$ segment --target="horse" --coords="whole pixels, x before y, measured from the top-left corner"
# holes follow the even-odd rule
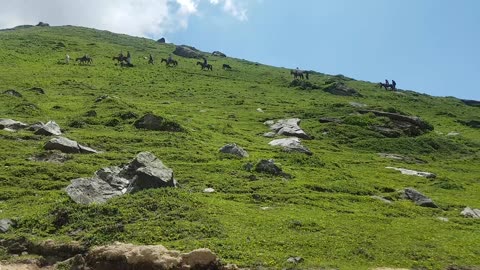
[[[115,56],[111,59],[113,60],[117,60],[119,64],[120,63],[124,61],[127,61],[127,57],[122,55],[118,55],[120,56]]]
[[[178,65],[178,61],[177,61],[173,59],[168,59],[162,58],[161,61],[161,63],[165,62],[166,64],[166,66],[172,67],[176,67]]]
[[[230,65],[226,64],[223,64],[222,68],[225,70],[231,70],[232,69]]]
[[[76,58],[75,61],[79,61],[81,65],[82,64],[91,64],[93,63],[93,59],[91,57],[87,56],[82,56],[84,57]]]
[[[213,66],[210,64],[206,64],[203,62],[198,61],[196,65],[200,65],[202,70],[209,70],[213,71]]]
[[[291,70],[290,74],[294,76],[294,79],[301,78],[299,79],[304,79],[304,75],[307,80],[309,79],[309,75],[308,71],[298,70],[299,69],[295,70]]]
[[[394,84],[389,84],[381,82],[379,82],[378,85],[378,87],[382,88],[382,87],[386,89],[384,90],[388,90],[389,87],[392,90],[396,90],[396,83]]]

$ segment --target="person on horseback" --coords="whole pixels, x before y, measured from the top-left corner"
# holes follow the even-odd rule
[[[126,61],[128,65],[131,65],[131,55],[129,51],[127,51],[127,54]]]
[[[152,55],[150,53],[149,58],[149,59],[148,63],[153,65],[154,64],[154,60]]]
[[[392,80],[392,89],[395,90],[396,88],[396,84],[395,80]]]
[[[203,59],[203,66],[207,67],[206,66],[208,65],[206,57],[202,57]]]
[[[390,85],[389,81],[386,79],[385,78],[385,83],[388,87]]]

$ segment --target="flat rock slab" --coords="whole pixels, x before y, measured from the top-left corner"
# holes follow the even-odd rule
[[[433,173],[427,172],[423,172],[406,169],[402,168],[390,167],[386,167],[384,168],[396,170],[401,172],[402,174],[416,176],[428,178],[436,178],[436,175]]]
[[[37,135],[52,136],[52,135],[57,136],[62,134],[60,126],[54,121],[48,121],[47,123],[40,126],[40,127],[33,133]]]
[[[423,207],[438,208],[438,206],[429,198],[418,191],[412,188],[405,188],[403,192],[405,198],[410,200],[414,202],[416,204]]]
[[[47,150],[56,150],[60,151],[64,153],[74,153],[89,154],[98,153],[100,152],[89,147],[81,145],[77,142],[64,137],[55,137],[57,138],[53,138],[44,145],[44,149]]]
[[[469,207],[467,207],[460,213],[465,217],[477,219],[480,219],[480,209],[473,209]]]
[[[385,153],[378,153],[379,156],[383,158],[391,159],[395,160],[404,161],[408,163],[412,163],[423,164],[428,163],[425,161],[417,158],[405,156],[397,154]]]
[[[239,157],[248,157],[249,155],[243,148],[234,143],[230,144],[228,144],[219,149],[219,151],[220,153],[229,154],[235,155]]]
[[[28,125],[24,123],[10,119],[0,119],[0,129],[7,129],[17,131],[15,130],[23,129],[28,127]]]
[[[0,222],[0,231],[1,233],[5,233],[10,229],[13,224],[14,224],[12,220],[8,219],[1,219]]]
[[[301,120],[297,118],[293,118],[289,119],[281,119],[276,121],[272,120],[271,120],[264,122],[264,124],[269,126],[272,131],[277,135],[291,136],[300,138],[305,139],[311,139],[311,137],[304,132],[299,126],[299,124]]]
[[[103,203],[114,197],[129,193],[133,193],[144,189],[168,187],[176,187],[177,183],[173,175],[173,170],[167,167],[154,155],[148,152],[141,152],[131,162],[125,165],[102,168],[94,173],[93,177],[89,178],[80,178],[72,180],[72,182],[66,189],[67,193],[73,201],[80,204]]]
[[[290,152],[297,152],[304,153],[308,155],[312,155],[312,152],[306,147],[302,145],[300,139],[295,137],[291,137],[289,138],[277,139],[270,142],[269,141],[269,145],[282,147],[285,151]]]

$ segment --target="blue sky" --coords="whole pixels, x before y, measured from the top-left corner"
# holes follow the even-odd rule
[[[197,14],[189,19],[188,28],[164,35],[168,40],[177,44],[188,44],[206,51],[220,50],[230,56],[282,67],[308,69],[330,74],[343,74],[356,79],[376,82],[394,78],[401,89],[407,89],[438,96],[452,96],[463,98],[480,100],[480,87],[475,85],[480,76],[480,0],[360,0],[298,0],[294,1],[280,0],[245,0],[242,5],[247,11],[248,19],[241,21],[225,13],[218,13],[218,7],[204,2],[199,3]]]

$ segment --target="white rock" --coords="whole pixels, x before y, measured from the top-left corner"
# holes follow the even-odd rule
[[[257,111],[261,113],[265,113],[264,112],[261,108],[257,108]]]
[[[399,171],[403,174],[407,175],[411,175],[416,176],[428,178],[436,178],[436,176],[434,173],[417,171],[401,168],[389,167],[385,167],[385,168]]]
[[[206,188],[202,191],[205,193],[213,193],[216,191],[212,188]]]

